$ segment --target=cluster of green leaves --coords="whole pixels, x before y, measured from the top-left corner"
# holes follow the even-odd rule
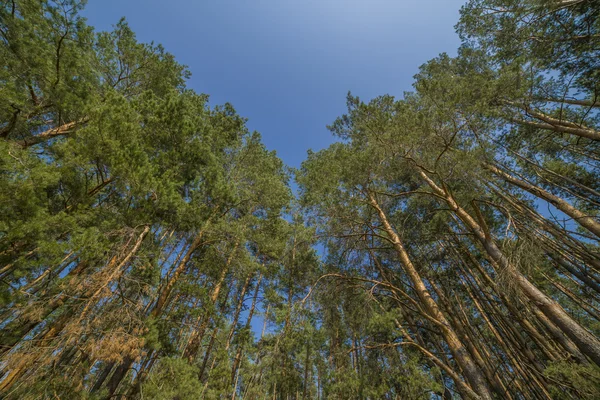
[[[462,8],[457,30],[464,42],[455,58],[443,54],[421,66],[413,90],[399,99],[384,95],[367,102],[349,94],[346,113],[328,127],[340,141],[324,150],[310,153],[295,177],[301,190],[297,205],[288,186],[291,173],[229,104],[211,107],[208,97],[185,87],[189,72],[159,45],[140,43],[123,19],[109,32],[95,32],[79,14],[85,2],[76,0],[17,0],[0,2],[0,270],[0,392],[3,398],[160,399],[231,398],[425,399],[436,398],[597,398],[600,351],[600,260],[599,99],[600,3],[596,0],[471,0]]]

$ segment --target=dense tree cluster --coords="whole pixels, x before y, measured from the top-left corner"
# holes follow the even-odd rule
[[[325,150],[310,153],[300,169],[293,172],[262,144],[259,133],[249,131],[231,105],[209,106],[208,97],[186,88],[187,70],[159,45],[139,43],[125,21],[119,21],[111,32],[95,32],[79,14],[83,5],[79,0],[6,0],[0,1],[0,397],[8,399],[442,399],[598,399],[600,388],[600,0],[471,0],[463,7],[457,29],[463,43],[456,57],[441,55],[421,66],[412,91],[399,100],[387,95],[365,102],[348,94],[348,111],[328,128],[340,140]],[[292,178],[300,185],[296,200],[289,185]]]

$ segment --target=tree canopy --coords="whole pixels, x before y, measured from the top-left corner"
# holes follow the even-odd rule
[[[95,32],[80,14],[86,2],[75,0],[14,0],[0,2],[0,289],[0,397],[8,399],[402,399],[600,399],[600,0],[470,0],[463,8],[456,28],[463,42],[455,57],[443,54],[423,64],[414,78],[414,90],[397,99],[386,94],[367,101],[348,93],[347,110],[327,127],[338,140],[323,151],[309,152],[300,169],[288,168],[229,103],[217,106],[187,87],[189,71],[160,45],[140,43],[124,19],[109,32]]]

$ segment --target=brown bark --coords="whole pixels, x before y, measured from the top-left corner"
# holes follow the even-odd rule
[[[480,315],[484,320],[489,329],[495,337],[497,342],[504,351],[506,357],[510,360],[512,365],[511,370],[518,372],[519,378],[531,380],[535,386],[531,389],[542,392],[547,399],[551,399],[550,395],[546,390],[547,383],[540,379],[534,374],[529,373],[527,368],[522,365],[526,360],[521,361],[521,355],[525,355],[523,350],[527,348],[525,344],[519,342],[519,340],[514,340],[518,346],[511,346],[504,340],[503,336],[489,318],[495,314],[484,308],[484,304],[479,302],[476,288],[470,289],[471,284],[467,281],[464,287],[467,291]],[[535,363],[529,368],[537,369],[540,376],[543,369],[535,365],[537,360],[529,358],[529,361]],[[521,338],[517,331],[515,335],[506,335],[510,342],[515,338]],[[503,320],[504,324],[509,323],[509,321]],[[516,351],[512,350],[516,347]]]
[[[374,195],[369,192],[368,195],[370,204],[377,212],[382,225],[402,263],[404,270],[408,275],[420,301],[429,315],[440,323],[439,325],[443,336],[451,352],[463,371],[466,379],[474,391],[483,399],[493,399],[492,395],[486,380],[484,376],[471,357],[466,349],[430,294],[402,243],[400,238],[389,222],[386,215],[378,203]]]
[[[158,299],[150,312],[150,316],[154,318],[158,317],[162,312],[173,289],[180,275],[185,271],[187,264],[196,250],[201,246],[205,232],[210,223],[210,219],[208,219],[201,230],[197,233],[186,253],[174,270],[170,278],[161,291]],[[112,399],[121,382],[135,361],[132,357],[126,357],[116,369],[107,385],[108,393],[106,399]]]
[[[471,231],[480,242],[491,259],[498,264],[501,270],[507,271],[523,292],[533,303],[537,307],[575,343],[581,352],[587,356],[600,366],[600,341],[568,315],[558,303],[542,292],[536,287],[512,265],[495,243],[489,234],[462,208],[446,190],[439,187],[424,171],[420,169],[419,173],[436,194],[444,198],[448,205]]]
[[[534,222],[537,226],[534,228],[529,227],[529,224],[524,224],[517,220],[513,221],[527,232],[549,251],[560,253],[564,257],[575,258],[592,267],[596,270],[600,270],[600,260],[597,255],[592,252],[580,242],[572,239],[567,232],[556,224],[546,219],[526,204],[508,193],[505,193],[495,186],[489,185],[488,187],[497,195],[504,200],[516,211],[523,216],[526,222]],[[554,236],[553,240],[540,232],[546,232]]]
[[[219,327],[215,327],[212,334],[211,335],[207,349],[205,353],[204,357],[198,376],[201,381],[202,378],[205,370],[216,339],[217,335],[219,331]]]
[[[304,381],[303,394],[302,398],[304,399],[308,399],[309,381],[309,371],[313,368],[309,368],[310,366],[310,343],[306,343],[306,353],[304,365]],[[355,343],[355,348],[356,346],[356,341]]]
[[[249,286],[253,273],[249,273],[247,277],[241,290],[239,295],[235,311],[232,319],[231,326],[227,339],[225,348],[226,352],[229,348],[237,326],[237,324],[242,307],[244,303],[245,297],[246,292]]]
[[[184,271],[194,252],[199,248],[202,243],[205,232],[211,220],[207,220],[203,228],[196,235],[184,257],[179,263],[160,294],[158,299],[151,312],[151,317],[157,317],[162,311],[173,288],[179,277]]]
[[[95,393],[100,390],[106,379],[112,371],[114,367],[115,363],[111,362],[106,365],[105,365],[100,374],[96,380],[94,384],[90,390],[90,393]]]
[[[493,165],[489,164],[485,164],[485,168],[489,170],[494,174],[500,177],[506,181],[532,194],[535,196],[548,202],[567,215],[571,217],[579,224],[600,238],[600,223],[593,217],[586,214],[573,206],[563,199],[539,187],[517,178],[505,172]]]
[[[473,391],[473,390],[460,376],[455,370],[450,367],[448,362],[443,361],[428,350],[424,346],[414,341],[411,337],[408,332],[400,323],[397,319],[394,319],[395,324],[399,330],[403,333],[403,341],[399,346],[403,344],[417,348],[423,355],[447,374],[455,383],[456,387],[463,397],[470,399],[480,399],[479,394]],[[445,351],[440,351],[440,354],[445,354]],[[320,386],[320,380],[317,385]]]
[[[475,338],[466,331],[469,329],[469,322],[460,303],[457,302],[459,310],[456,310],[444,293],[435,283],[431,283],[431,286],[438,296],[440,304],[446,312],[448,319],[460,340],[464,344],[472,358],[484,375],[492,390],[499,396],[507,396],[506,390],[499,378],[488,365],[482,356],[480,351],[477,346]],[[461,312],[464,318],[460,318]]]
[[[548,359],[553,360],[557,359],[546,344],[546,339],[512,302],[503,291],[499,289],[495,282],[476,259],[471,252],[464,248],[460,241],[454,238],[454,242],[461,251],[459,257],[462,255],[466,256],[465,264],[468,260],[469,265],[474,266],[484,280],[486,285],[491,288],[500,299],[509,312],[519,323],[525,332],[545,355]],[[528,359],[539,371],[543,371],[544,367],[533,352],[529,348],[521,336],[520,331],[511,320],[504,318],[502,313],[497,310],[495,303],[485,291],[479,291],[492,308],[495,314],[501,317],[503,322],[507,325],[511,332],[510,336],[516,340],[523,353]],[[479,287],[483,287],[483,283],[478,279],[477,275],[470,274]]]
[[[187,359],[191,363],[196,357],[206,329],[210,320],[210,315],[207,313],[198,318],[197,324],[200,326],[192,332],[184,351],[183,357]],[[222,270],[218,280],[214,287],[210,297],[210,302],[213,307],[216,303],[230,268],[233,259],[238,247],[239,242],[236,242]]]
[[[540,129],[551,130],[556,132],[570,134],[594,140],[600,140],[600,132],[587,126],[556,118],[535,110],[527,106],[518,106],[530,116],[542,122],[537,122],[521,119],[515,119],[514,122],[524,125]],[[512,103],[507,102],[507,104],[516,105]]]
[[[259,292],[262,280],[262,273],[260,273],[259,277],[258,277],[251,307],[250,307],[248,315],[245,326],[245,330],[250,330],[251,323],[257,302]],[[231,377],[232,377],[232,381],[235,375],[240,363],[243,350],[243,342],[238,347],[234,360]]]
[[[25,374],[30,366],[38,360],[42,354],[38,353],[21,354],[19,359],[15,364],[8,372],[0,383],[0,393],[5,392],[11,388],[15,384],[17,380]],[[70,314],[65,312],[55,321],[51,325],[47,330],[36,336],[37,347],[44,348],[49,346],[52,339],[54,339],[63,329],[72,317]]]
[[[587,100],[563,98],[544,98],[538,99],[544,101],[557,103],[561,103],[580,106],[587,107],[600,107],[600,97],[595,97],[595,98]],[[584,38],[588,38],[593,36],[583,36]]]
[[[565,269],[565,270],[573,275],[578,279],[587,287],[594,290],[596,293],[600,294],[600,284],[596,281],[586,272],[574,266],[568,261],[559,255],[551,253],[548,253],[549,257],[553,259],[556,263]]]
[[[72,314],[73,310],[71,309],[64,311],[44,332],[37,336],[36,341],[37,347],[42,348],[47,347],[53,339],[59,335],[63,329],[72,318],[76,317],[80,320],[84,318],[96,295],[107,285],[121,273],[124,265],[129,262],[132,257],[139,249],[143,241],[150,230],[150,226],[145,226],[132,249],[127,254],[116,267],[114,266],[118,258],[114,256],[109,264],[106,268],[109,272],[108,277],[103,278],[103,285],[97,290],[92,292],[93,288],[88,289],[86,294],[83,297],[87,299],[87,304],[79,315]],[[23,373],[44,354],[39,352],[22,358],[15,367],[10,370],[7,377],[0,384],[0,392],[8,390],[14,383]]]
[[[88,118],[82,118],[82,119],[64,124],[58,127],[47,130],[39,134],[27,139],[17,142],[21,147],[26,148],[46,141],[55,137],[64,136],[74,132],[77,128],[84,124],[88,122]]]

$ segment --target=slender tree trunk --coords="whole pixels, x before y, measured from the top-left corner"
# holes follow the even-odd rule
[[[246,292],[249,286],[253,273],[249,273],[247,277],[241,290],[238,299],[236,309],[233,316],[229,333],[227,339],[225,350],[228,351],[231,345],[232,340],[236,329],[240,313],[244,303],[245,297]]]
[[[497,263],[500,268],[507,271],[525,294],[538,308],[572,340],[582,352],[600,366],[600,341],[568,315],[560,305],[537,288],[513,266],[496,245],[490,235],[455,201],[453,197],[429,178],[421,169],[420,176],[425,180],[435,193],[444,198],[449,206],[473,233],[481,243],[492,260]]]
[[[184,271],[188,263],[195,251],[199,248],[203,241],[203,237],[210,222],[208,219],[202,229],[197,234],[184,257],[177,266],[169,280],[161,292],[156,303],[151,312],[151,317],[157,317],[162,311],[173,288],[179,277]]]
[[[488,367],[475,343],[474,338],[467,333],[468,319],[459,320],[460,313],[453,307],[443,292],[435,283],[431,283],[431,286],[438,296],[440,305],[445,309],[449,319],[457,335],[464,344],[470,355],[479,368],[485,376],[491,388],[498,396],[506,396],[506,391],[496,374]],[[461,308],[460,304],[457,305]]]
[[[150,226],[145,227],[134,246],[122,260],[118,265],[114,266],[117,262],[117,256],[113,257],[106,268],[108,275],[107,277],[101,277],[104,281],[101,288],[97,290],[89,289],[84,296],[87,300],[87,303],[83,310],[77,318],[83,319],[97,294],[102,289],[118,276],[122,273],[124,265],[128,263],[135,253],[138,251],[141,244],[150,230]],[[71,308],[63,312],[44,332],[37,336],[38,340],[37,347],[42,348],[47,347],[54,338],[57,337],[70,320],[75,317],[74,310]],[[41,357],[44,353],[36,353],[21,358],[15,367],[11,369],[6,377],[0,384],[0,392],[8,390],[15,382],[20,377],[25,373],[27,369]]]
[[[160,294],[158,299],[150,313],[151,318],[157,318],[162,312],[167,302],[167,300],[179,277],[184,271],[188,263],[195,251],[199,248],[202,243],[205,232],[210,223],[210,219],[205,222],[202,229],[198,232],[183,258],[178,264],[169,280],[164,287]],[[117,367],[107,385],[108,393],[107,400],[111,400],[126,374],[134,363],[134,359],[130,357],[125,357],[121,364]]]
[[[205,353],[204,357],[198,376],[201,381],[202,378],[205,370],[216,339],[217,335],[219,331],[219,327],[215,327],[209,341],[207,349]]]
[[[493,173],[508,182],[530,193],[539,198],[548,202],[567,215],[571,217],[579,224],[600,238],[600,224],[594,217],[587,214],[574,207],[566,201],[539,187],[517,178],[503,171],[495,166],[490,164],[486,164],[485,167]]]
[[[26,320],[17,316],[3,328],[6,335],[2,335],[2,339],[0,342],[0,357],[14,348],[22,339],[36,328],[42,321],[47,320],[48,317],[68,300],[69,297],[65,292],[52,299],[45,307],[42,313],[41,318],[33,320]],[[71,272],[72,277],[79,277],[89,265],[86,261],[81,261]],[[108,269],[111,264],[116,262],[116,257],[113,257],[109,263]]]
[[[587,273],[574,266],[569,262],[559,255],[548,253],[549,257],[553,259],[555,262],[582,282],[587,287],[594,290],[596,293],[600,294],[600,284],[596,281]]]
[[[310,359],[310,342],[306,344],[306,353],[304,367],[304,383],[303,394],[302,398],[305,400],[308,399],[309,383],[309,373],[311,368]]]
[[[191,364],[196,357],[205,332],[210,320],[210,314],[207,313],[199,318],[198,323],[200,323],[199,329],[194,330],[185,348],[183,357],[184,356]],[[216,303],[223,285],[225,281],[231,265],[231,263],[238,248],[239,242],[236,242],[222,270],[218,280],[214,287],[210,297],[210,301],[213,308]]]
[[[513,122],[523,125],[545,130],[549,130],[560,133],[565,133],[597,141],[600,140],[600,132],[580,124],[578,124],[568,121],[555,118],[527,107],[522,107],[528,115],[542,122],[538,122],[522,119],[513,119]]]
[[[105,365],[100,374],[97,378],[94,384],[90,390],[90,393],[94,393],[98,392],[104,383],[107,377],[109,376],[113,369],[115,364],[114,362],[110,362]]]
[[[432,297],[412,262],[399,237],[390,224],[385,213],[379,205],[375,197],[372,193],[368,193],[370,205],[377,211],[379,218],[384,230],[392,243],[399,257],[405,271],[409,277],[418,297],[430,316],[440,322],[439,326],[443,336],[451,352],[463,371],[465,377],[471,386],[474,392],[478,394],[481,399],[493,399],[492,395],[484,376],[468,353],[467,349],[463,345],[445,317]]]
[[[262,274],[261,272],[257,280],[256,287],[254,292],[252,304],[250,308],[245,326],[245,330],[249,330],[251,326],[251,323],[257,302],[259,291],[260,293],[260,288],[262,280]],[[238,369],[240,364],[243,351],[243,343],[240,343],[235,356],[231,374],[232,380],[236,373]]]

